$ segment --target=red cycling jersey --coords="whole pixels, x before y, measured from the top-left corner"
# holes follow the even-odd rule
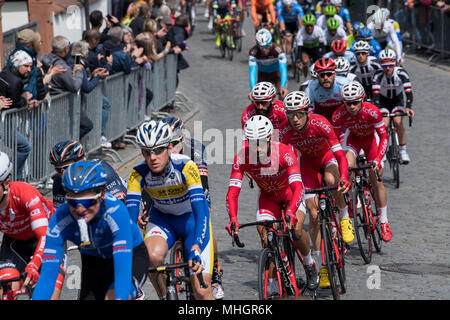
[[[375,105],[367,102],[362,102],[361,108],[357,115],[353,116],[346,109],[344,105],[338,108],[334,113],[332,119],[333,126],[337,136],[339,137],[345,150],[352,150],[357,156],[361,148],[364,150],[368,161],[377,161],[381,166],[381,160],[386,150],[388,143],[388,137],[381,112]],[[376,140],[375,131],[380,139],[378,144]]]
[[[237,219],[238,198],[241,188],[244,172],[247,172],[254,180],[260,189],[260,198],[267,198],[272,200],[277,203],[286,202],[286,213],[295,215],[295,213],[301,204],[303,197],[303,185],[296,155],[292,147],[278,142],[271,142],[271,151],[269,164],[252,163],[249,153],[248,141],[244,141],[244,146],[235,157],[230,178],[227,196],[227,210],[231,220]],[[260,207],[260,211],[265,209]]]
[[[20,241],[24,241],[33,238],[39,239],[31,262],[35,264],[38,270],[41,264],[43,251],[45,246],[45,238],[47,230],[48,222],[55,210],[51,201],[42,196],[36,188],[24,182],[11,182],[8,196],[10,201],[4,210],[0,210],[0,231],[12,238]]]
[[[271,109],[269,114],[265,116],[272,122],[274,129],[278,129],[283,122],[287,120],[285,110],[283,106],[283,101],[275,100],[272,105]],[[246,121],[256,114],[256,108],[254,103],[252,103],[243,111],[241,118],[241,122],[243,128],[246,122]]]
[[[348,176],[348,163],[339,141],[331,125],[327,119],[321,115],[309,113],[307,122],[301,131],[299,131],[293,128],[288,121],[284,122],[280,127],[280,141],[286,144],[290,144],[298,150],[301,166],[302,175],[308,175],[309,170],[318,171],[329,163],[333,158],[333,153],[338,162],[341,179],[347,180]],[[307,185],[308,188],[321,187],[321,181],[314,177],[314,181]],[[309,166],[314,163],[314,167]],[[309,165],[305,166],[306,163]]]

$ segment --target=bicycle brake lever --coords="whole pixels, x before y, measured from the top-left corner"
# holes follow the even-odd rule
[[[346,205],[348,206],[349,205],[348,196],[348,191],[347,193],[343,195],[344,200]],[[344,183],[342,180],[340,183],[340,186],[343,186],[344,184]]]
[[[203,273],[199,273],[198,275],[197,273],[197,277],[199,281],[200,285],[200,287],[206,289],[204,288],[208,288],[208,285],[204,282]],[[194,266],[197,262],[197,259],[195,258],[192,259],[192,263]]]

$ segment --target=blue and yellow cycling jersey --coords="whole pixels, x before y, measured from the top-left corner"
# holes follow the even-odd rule
[[[128,191],[126,200],[126,204],[133,221],[137,221],[139,214],[139,209],[141,198],[141,194],[144,189],[150,196],[152,200],[152,207],[162,214],[176,216],[193,213],[196,222],[195,229],[195,238],[194,243],[202,247],[209,238],[205,231],[208,227],[209,221],[209,209],[204,192],[198,167],[189,157],[179,154],[170,154],[169,163],[166,173],[159,175],[152,173],[147,164],[143,161],[130,172],[128,179]]]
[[[283,3],[279,2],[278,4],[277,2],[277,15],[280,22],[290,23],[294,23],[298,22],[298,17],[299,15],[301,20],[304,16],[304,12],[301,6],[297,3],[293,4],[290,12],[287,11]]]

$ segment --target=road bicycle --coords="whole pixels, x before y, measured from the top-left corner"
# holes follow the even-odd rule
[[[342,231],[336,217],[337,208],[335,206],[332,191],[338,189],[338,186],[326,186],[318,188],[306,189],[305,194],[318,194],[319,210],[319,218],[321,238],[321,245],[322,265],[327,268],[333,300],[339,300],[341,292],[343,295],[346,291],[345,257],[344,257],[347,247],[342,238]]]
[[[25,279],[26,273],[22,273],[17,269],[15,264],[10,260],[0,262],[1,269],[0,270],[0,287],[2,290],[2,300],[17,300],[18,296],[27,295],[30,300],[32,296],[32,291],[31,287],[27,286],[23,286],[23,280]],[[19,289],[13,290],[11,285],[15,282],[21,283]]]
[[[293,242],[296,238],[293,230],[287,230],[287,225],[286,218],[283,211],[282,219],[260,221],[240,225],[239,230],[246,227],[253,226],[264,226],[267,236],[267,243],[260,253],[258,260],[258,289],[259,299],[266,300],[291,296],[297,297],[300,295],[306,295],[307,291],[311,291],[311,297],[316,298],[316,290],[309,290],[306,283],[301,276],[303,263],[300,253]],[[232,246],[236,245],[240,248],[244,248],[245,244],[241,242],[238,235],[235,231],[235,222],[231,224],[232,237]],[[269,280],[275,272],[277,278],[274,278],[278,285],[278,294],[269,293]],[[298,256],[298,262],[294,259]]]
[[[359,155],[356,160],[357,166],[356,168],[349,168],[349,172],[355,172],[354,183],[352,189],[352,196],[351,209],[353,213],[353,220],[354,228],[360,253],[365,263],[369,264],[371,261],[373,249],[372,244],[374,245],[377,252],[381,252],[382,242],[380,220],[380,213],[375,201],[373,187],[370,181],[369,174],[369,170],[373,169],[373,164],[366,162],[366,157],[363,155]],[[379,182],[381,179],[375,170],[376,177]]]
[[[400,184],[400,175],[399,170],[400,164],[403,164],[401,160],[400,152],[400,148],[398,136],[397,132],[394,126],[394,122],[392,118],[396,117],[400,117],[409,116],[405,113],[383,113],[383,117],[389,117],[389,125],[387,129],[389,138],[389,142],[388,147],[386,153],[386,157],[388,161],[393,174],[393,182],[396,188],[399,188]],[[409,126],[412,127],[412,119],[413,118],[409,117]]]
[[[219,48],[221,53],[223,59],[226,55],[231,62],[233,60],[234,50],[236,49],[236,45],[234,41],[235,37],[234,24],[236,20],[235,18],[226,18],[222,19],[218,19],[217,22],[219,24],[220,28],[219,32],[220,36],[220,44]]]

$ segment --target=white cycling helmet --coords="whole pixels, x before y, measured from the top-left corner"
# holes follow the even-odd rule
[[[335,70],[336,74],[347,74],[350,68],[350,63],[347,59],[342,56],[340,56],[334,59],[334,60],[336,64],[336,68]]]
[[[9,158],[7,154],[3,152],[0,152],[0,183],[1,183],[7,179],[12,173],[13,169],[13,165]]]
[[[256,115],[247,120],[244,126],[244,137],[248,140],[254,140],[265,139],[269,140],[273,132],[273,126],[271,122],[267,117],[260,115]]]
[[[294,0],[283,0],[282,2],[284,6],[290,6],[294,4]]]
[[[305,92],[301,91],[293,91],[286,96],[283,102],[284,110],[289,111],[308,110],[310,107],[310,100],[308,96]]]
[[[379,55],[379,60],[381,65],[386,64],[392,64],[392,62],[395,62],[397,57],[395,51],[391,49],[387,48],[387,49],[382,50]]]
[[[276,89],[274,85],[270,82],[263,81],[256,84],[253,88],[251,92],[251,96],[253,100],[264,101],[271,101],[275,96],[276,98]]]
[[[342,0],[332,0],[330,1],[333,6],[343,5],[342,4]]]
[[[141,147],[146,148],[152,148],[158,146],[168,146],[172,139],[172,130],[169,124],[165,122],[160,120],[157,122],[154,120],[148,120],[143,123],[138,129],[136,137],[136,141]]]
[[[382,11],[386,18],[387,20],[390,16],[390,12],[388,8],[381,8],[380,10]]]
[[[257,45],[261,48],[269,47],[272,41],[272,35],[270,31],[266,29],[261,29],[256,33],[255,37]]]
[[[353,50],[355,53],[358,52],[366,52],[366,53],[370,52],[370,45],[367,41],[361,40],[360,40],[356,42],[355,43],[353,46]]]
[[[315,64],[312,64],[310,67],[310,75],[312,79],[316,79],[317,78],[317,74],[315,70]]]
[[[352,101],[361,100],[365,97],[365,93],[364,88],[361,83],[360,83],[356,81],[352,81],[342,87],[341,92],[342,99],[345,101]]]
[[[383,28],[384,23],[386,20],[386,12],[380,9],[376,11],[373,16],[373,21],[376,29],[380,29]]]

